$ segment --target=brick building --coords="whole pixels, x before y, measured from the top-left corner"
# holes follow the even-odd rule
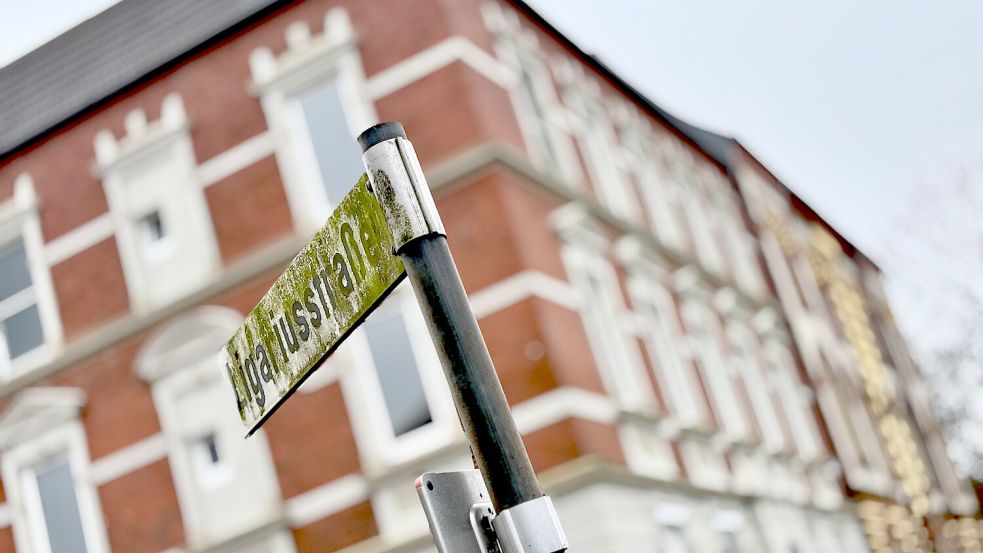
[[[470,457],[412,293],[404,285],[255,436],[247,441],[214,354],[363,169],[353,136],[378,120],[400,120],[413,141],[437,200],[460,271],[536,469],[553,496],[575,551],[861,552],[914,519],[930,521],[919,542],[969,528],[976,503],[949,464],[919,378],[890,319],[873,268],[737,144],[683,123],[654,106],[519,2],[412,0],[402,2],[125,0],[0,71],[0,477],[0,551],[172,552],[417,552],[433,547],[411,483],[422,471],[470,467]]]

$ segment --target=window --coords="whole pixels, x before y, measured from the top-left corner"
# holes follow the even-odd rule
[[[18,376],[49,359],[55,352],[61,330],[48,268],[42,256],[43,242],[33,186],[30,178],[24,173],[15,182],[13,199],[0,203],[0,211],[4,214],[0,219],[0,379],[7,380]]]
[[[784,433],[777,415],[770,387],[764,372],[766,368],[762,365],[757,354],[758,344],[756,336],[745,327],[743,322],[735,321],[730,324],[728,335],[733,355],[733,364],[737,366],[749,393],[751,405],[761,430],[763,442],[770,453],[777,453],[785,447]]]
[[[364,329],[387,411],[393,435],[398,437],[433,421],[424,388],[419,365],[416,359],[405,317],[401,311],[384,312],[368,319]]]
[[[676,147],[666,139],[657,139],[651,135],[651,131],[644,132],[638,128],[638,121],[628,121],[623,124],[628,127],[623,133],[626,145],[635,158],[636,178],[649,218],[657,236],[663,245],[677,251],[681,249],[683,244],[683,236],[679,218],[681,214],[679,184],[673,179],[669,169],[674,162],[671,158]]]
[[[683,529],[677,526],[667,526],[663,528],[663,538],[661,551],[665,553],[689,553],[690,550],[689,545],[684,533]]]
[[[366,320],[363,326],[352,335],[336,354],[341,383],[361,456],[368,472],[413,459],[448,444],[457,437],[459,427],[450,395],[441,366],[421,312],[409,283],[403,282]]]
[[[581,75],[575,81],[567,86],[566,104],[572,106],[580,119],[579,143],[590,172],[594,189],[602,203],[606,205],[613,213],[630,220],[638,219],[638,199],[633,192],[631,180],[620,170],[618,154],[611,124],[595,84],[586,82],[586,77]]]
[[[294,221],[302,232],[312,232],[321,227],[334,206],[338,204],[364,171],[360,150],[355,140],[357,134],[377,121],[373,105],[365,88],[365,79],[352,27],[344,8],[333,8],[327,14],[323,33],[313,37],[306,22],[296,21],[288,26],[285,33],[286,51],[275,55],[267,48],[258,48],[251,53],[250,62],[254,89],[259,97],[271,133],[275,139],[276,157]]]
[[[27,506],[31,519],[39,523],[38,534],[45,533],[51,553],[66,553],[77,552],[82,553],[86,551],[84,533],[75,488],[75,483],[66,454],[59,454],[24,471],[24,488],[28,499]]]
[[[548,116],[541,93],[542,85],[537,85],[536,80],[530,67],[530,61],[520,57],[518,66],[520,95],[524,102],[525,110],[531,121],[529,127],[534,149],[551,167],[559,167],[559,157],[550,126]],[[541,66],[537,68],[541,75],[544,71]]]
[[[777,388],[777,394],[780,399],[800,456],[807,462],[815,459],[820,452],[820,437],[810,400],[808,396],[811,392],[800,380],[793,360],[787,346],[775,340],[771,340],[766,347],[766,354]]]
[[[312,200],[325,202],[325,215],[342,200],[364,171],[360,150],[345,112],[340,86],[336,78],[330,78],[296,93],[289,100],[294,125],[306,135],[307,141],[297,143],[306,169],[320,194],[312,194]]]
[[[138,224],[142,251],[145,261],[152,264],[167,257],[173,244],[169,238],[169,234],[165,226],[160,210],[154,210],[141,218]]]
[[[547,169],[558,171],[571,181],[576,182],[580,180],[579,167],[569,136],[560,126],[560,108],[548,61],[540,50],[535,34],[531,31],[522,29],[517,16],[512,10],[504,10],[496,3],[486,3],[483,7],[483,13],[487,26],[495,36],[495,48],[497,57],[512,71],[514,82],[511,88],[513,102],[529,155],[533,162]]]
[[[207,489],[216,488],[226,483],[233,476],[233,468],[226,451],[220,450],[218,436],[212,430],[200,438],[192,439],[188,447],[192,468],[199,485]]]
[[[225,308],[202,307],[188,313],[158,330],[138,354],[136,369],[140,377],[150,383],[162,430],[168,445],[168,455],[188,543],[190,549],[203,549],[249,533],[268,525],[282,515],[282,504],[277,477],[263,430],[244,440],[244,428],[234,408],[235,403],[219,363],[217,353],[241,322],[241,315]],[[266,536],[261,539],[274,543],[276,537]]]
[[[764,284],[758,259],[754,236],[750,233],[745,224],[739,198],[733,193],[727,180],[722,177],[720,186],[722,190],[717,196],[723,235],[719,238],[730,259],[736,283],[744,290],[752,294],[758,294],[762,291]]]
[[[0,351],[6,355],[0,355],[0,363],[5,357],[7,362],[2,364],[14,363],[20,358],[41,347],[44,343],[44,335],[37,297],[30,275],[24,243],[21,238],[0,247],[0,306]]]
[[[219,265],[218,249],[208,207],[197,177],[197,165],[191,141],[190,127],[179,95],[171,94],[163,100],[160,120],[148,123],[143,112],[137,109],[126,116],[127,135],[118,140],[107,130],[96,135],[96,156],[109,203],[132,307],[139,313],[162,307],[202,287],[214,277]]]
[[[581,301],[581,312],[587,334],[602,376],[610,392],[628,409],[637,409],[653,402],[654,394],[641,366],[641,360],[634,340],[625,335],[621,321],[625,308],[617,276],[609,262],[599,254],[571,246],[564,249],[564,256],[571,281],[578,289]]]
[[[707,270],[718,275],[724,267],[718,241],[717,230],[719,214],[711,206],[707,198],[706,190],[707,186],[707,175],[703,173],[692,153],[687,151],[684,157],[686,165],[677,165],[677,170],[683,178],[683,205],[692,235],[697,256]]]
[[[656,523],[661,531],[655,551],[659,553],[689,553],[691,550],[685,529],[690,519],[690,511],[686,506],[672,503],[661,503],[655,510],[654,515]]]
[[[699,426],[708,423],[706,406],[697,377],[681,357],[677,346],[682,335],[679,325],[674,301],[667,291],[652,283],[634,280],[632,290],[637,310],[645,319],[646,344],[656,365],[656,377],[666,391],[666,401],[680,424],[685,427]]]
[[[78,417],[84,401],[84,394],[79,390],[64,388],[39,388],[22,391],[0,420],[2,438],[0,442],[4,490],[11,513],[16,550],[40,553],[104,553],[108,550],[97,492],[91,484],[88,454],[83,427]]]
[[[725,365],[719,341],[719,325],[714,321],[715,317],[700,304],[699,300],[689,301],[684,305],[683,313],[686,329],[690,336],[691,352],[693,358],[707,382],[712,403],[719,422],[730,439],[739,441],[747,438],[749,429],[735,392],[734,383]]]
[[[721,544],[721,553],[741,553],[740,543],[739,534],[744,523],[744,518],[741,512],[734,510],[722,510],[715,513],[713,517],[713,526],[719,533]]]

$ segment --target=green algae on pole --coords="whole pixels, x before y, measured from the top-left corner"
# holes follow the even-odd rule
[[[222,352],[224,366],[233,388],[242,420],[252,434],[318,366],[322,360],[332,353],[406,275],[402,260],[393,254],[393,240],[380,204],[371,191],[367,177],[363,175],[330,216],[325,224],[294,259],[252,311]]]

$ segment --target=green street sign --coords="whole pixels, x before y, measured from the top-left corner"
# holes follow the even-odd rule
[[[402,261],[393,252],[393,242],[383,210],[371,190],[365,174],[333,212],[323,227],[293,260],[248,316],[223,351],[224,363],[235,393],[241,419],[252,434],[346,338],[406,275]]]

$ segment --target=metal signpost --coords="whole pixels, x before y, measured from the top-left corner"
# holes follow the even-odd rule
[[[291,263],[232,338],[223,353],[226,369],[234,390],[242,420],[252,434],[328,355],[378,306],[405,275],[409,277],[443,366],[463,429],[467,435],[478,470],[447,473],[426,473],[416,483],[437,548],[442,553],[559,553],[568,547],[551,500],[540,488],[446,242],[444,229],[411,143],[398,123],[383,123],[367,130],[358,137],[367,171],[312,240]]]

